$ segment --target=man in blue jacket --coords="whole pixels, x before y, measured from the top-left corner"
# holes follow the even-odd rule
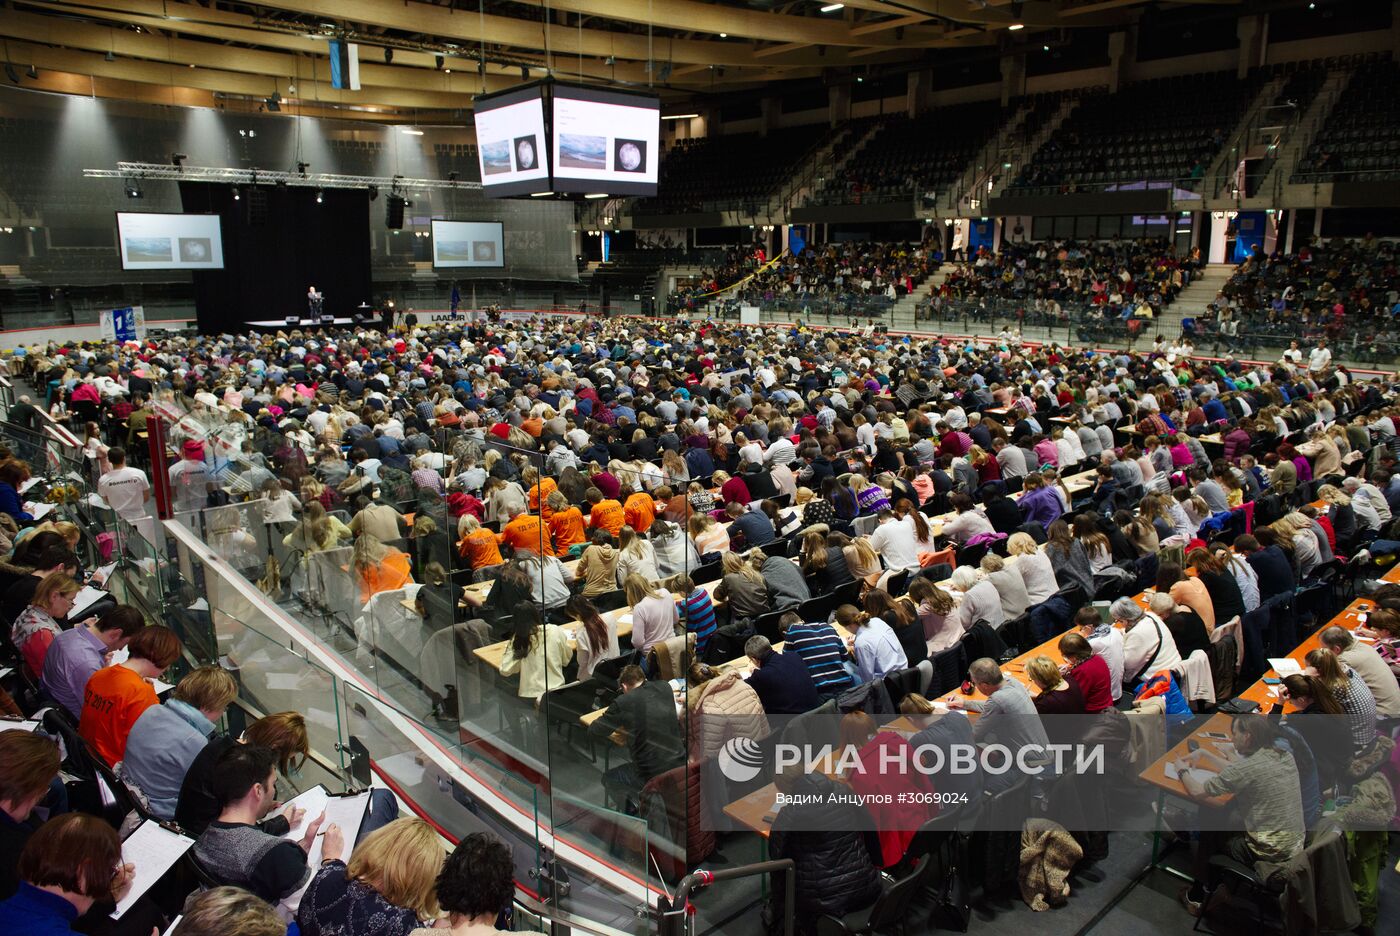
[[[800,714],[816,708],[822,703],[806,663],[799,655],[779,653],[773,649],[768,639],[761,636],[753,636],[745,643],[745,653],[754,668],[747,681],[758,695],[767,715]]]

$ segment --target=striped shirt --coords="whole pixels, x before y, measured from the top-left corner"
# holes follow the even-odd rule
[[[819,693],[831,694],[854,686],[854,680],[842,663],[850,658],[845,643],[833,628],[825,623],[801,623],[792,625],[786,631],[783,651],[798,654],[806,664]]]
[[[698,587],[681,602],[677,602],[678,610],[684,617],[688,631],[696,634],[696,655],[703,658],[709,641],[717,627],[715,611],[708,592],[704,588]]]

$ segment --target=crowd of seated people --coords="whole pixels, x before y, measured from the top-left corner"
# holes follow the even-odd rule
[[[1185,341],[1139,353],[1095,354],[1053,346],[986,349],[929,338],[675,321],[663,330],[627,319],[436,326],[410,332],[173,339],[123,351],[50,346],[28,350],[19,368],[33,380],[82,360],[73,386],[138,369],[158,382],[156,406],[201,405],[248,430],[248,455],[220,463],[175,421],[172,489],[198,507],[219,478],[242,477],[252,492],[281,487],[287,517],[315,515],[309,544],[351,536],[361,602],[422,578],[424,619],[440,599],[454,618],[441,567],[493,582],[485,599],[467,593],[468,613],[505,646],[502,670],[529,703],[576,667],[624,655],[613,701],[591,732],[626,731],[630,758],[602,778],[620,808],[687,762],[670,676],[687,674],[668,648],[693,634],[698,661],[716,669],[692,676],[690,707],[741,710],[751,727],[878,684],[949,650],[961,653],[984,712],[973,737],[1040,712],[1105,712],[1105,697],[1130,705],[1143,684],[1197,655],[1225,699],[1241,688],[1235,657],[1212,632],[1336,573],[1338,555],[1364,563],[1397,553],[1396,387],[1379,378],[1358,382],[1345,367],[1286,361],[1270,366],[1196,360]],[[108,763],[145,750],[130,766],[136,788],[151,756],[194,757],[175,800],[179,823],[190,774],[200,783],[198,859],[272,903],[283,903],[314,877],[293,842],[260,852],[270,805],[299,745],[284,740],[196,740],[227,703],[227,684],[206,670],[191,671],[159,705],[147,689],[173,658],[164,629],[151,625],[130,636],[130,658],[85,697],[79,729]],[[899,863],[903,847],[886,835],[862,851],[846,840],[838,859],[862,884],[825,893],[819,869],[830,843],[786,834],[799,813],[774,824],[773,852],[798,860],[800,906],[843,911],[874,899],[879,870]],[[46,588],[44,576],[15,636],[15,654],[55,652],[65,589]],[[1066,671],[1026,663],[1030,687],[1003,677],[995,656],[1054,639]],[[1322,686],[1365,714],[1359,665],[1320,661]],[[403,514],[432,504],[447,515],[446,527],[403,541]],[[350,497],[356,511],[343,532],[320,524],[326,504]],[[601,607],[628,607],[634,628],[625,640]],[[127,638],[123,626],[91,624],[93,646]],[[1093,599],[1112,601],[1112,623],[1078,614]],[[911,717],[929,715],[928,699],[913,692],[897,702]],[[1300,635],[1291,620],[1267,648],[1287,653]],[[852,744],[893,743],[852,722]],[[1371,752],[1379,736],[1358,717],[1357,746]],[[234,524],[209,521],[209,535],[235,536]],[[742,689],[727,677],[736,667],[754,673]],[[571,646],[559,625],[584,624]],[[1153,586],[1147,609],[1128,597]],[[178,740],[152,750],[148,732]],[[434,534],[457,548],[429,549]],[[148,797],[169,808],[166,787]],[[796,788],[820,780],[779,777]],[[1293,855],[1302,839],[1274,845]]]
[[[1006,243],[997,254],[985,250],[958,264],[931,293],[933,314],[946,305],[1012,303],[1033,317],[1042,316],[1053,321],[1069,315],[1071,311],[1087,310],[1109,318],[1153,318],[1181,292],[1200,265],[1194,256],[1179,256],[1174,248],[1161,240],[1134,241]]]
[[[798,255],[786,257],[745,284],[737,293],[740,298],[757,301],[779,299],[809,300],[856,296],[881,296],[894,299],[911,293],[941,263],[941,253],[922,245],[902,243],[852,242],[808,247]]]
[[[1232,277],[1201,318],[1202,327],[1229,340],[1248,334],[1307,339],[1325,338],[1334,343],[1344,338],[1362,345],[1375,344],[1389,349],[1397,337],[1396,314],[1400,306],[1400,278],[1396,271],[1395,243],[1368,236],[1358,239],[1332,238],[1302,245],[1295,252],[1253,256],[1237,266]]]

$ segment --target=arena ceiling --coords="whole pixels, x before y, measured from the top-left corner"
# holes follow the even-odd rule
[[[272,100],[284,112],[378,120],[459,122],[473,95],[551,74],[558,79],[655,90],[672,102],[749,89],[788,79],[832,79],[922,66],[959,50],[1000,51],[1064,38],[1070,30],[1109,29],[1131,23],[1148,7],[1228,7],[1243,12],[1281,4],[1258,0],[1195,0],[1189,3],[1154,3],[1138,0],[851,0],[548,0],[274,0],[258,3],[162,0],[12,0],[0,13],[8,79],[23,87],[146,102],[257,109]],[[328,38],[359,42],[361,90],[335,90],[329,79]]]

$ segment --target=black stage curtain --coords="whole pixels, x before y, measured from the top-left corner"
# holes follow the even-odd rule
[[[282,319],[290,315],[307,316],[307,289],[314,284],[324,295],[324,312],[343,318],[371,297],[369,200],[366,189],[326,189],[319,204],[315,188],[279,186],[238,186],[241,199],[234,200],[234,186],[184,181],[179,185],[185,213],[218,213],[221,217],[225,268],[220,271],[200,271],[193,273],[198,327],[204,333],[246,331],[248,321]]]

